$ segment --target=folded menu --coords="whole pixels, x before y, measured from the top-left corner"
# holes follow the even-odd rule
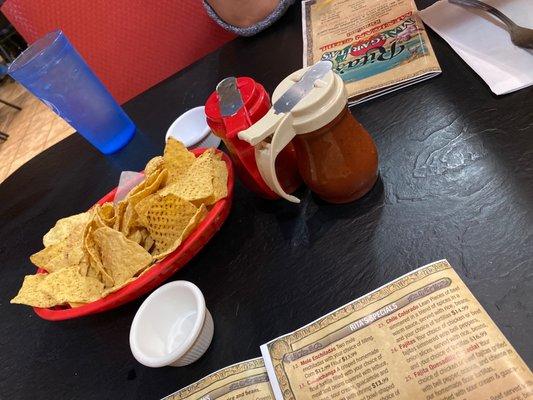
[[[307,0],[302,3],[302,24],[304,47],[303,61],[305,66],[311,65],[321,60],[329,60],[333,62],[333,68],[344,80],[351,104],[359,103],[437,75],[441,70],[413,0]]]
[[[414,399],[435,400],[439,399],[454,400],[470,399],[515,400],[527,398],[533,391],[533,374],[446,260],[442,260],[425,266],[403,276],[295,331],[277,338],[260,347],[263,358],[249,360],[218,371],[166,398],[174,400],[190,399],[295,400],[305,399],[372,400]]]
[[[450,3],[446,0],[440,0],[420,12],[422,19],[445,40],[453,49],[487,84],[493,92],[498,95],[509,93],[524,88],[533,84],[533,50],[518,47],[513,44],[504,24],[484,11],[463,7]],[[529,0],[486,0],[486,2],[497,8],[517,23],[525,27],[533,28],[533,2]]]
[[[248,400],[274,400],[274,398],[262,358],[256,358],[232,365],[215,372],[196,382],[166,397],[161,400],[209,400],[216,399],[233,400],[237,399]]]
[[[263,345],[261,349],[276,399],[491,399],[526,398],[533,388],[533,376],[526,365],[446,260],[436,262],[414,271],[340,308],[302,328]]]

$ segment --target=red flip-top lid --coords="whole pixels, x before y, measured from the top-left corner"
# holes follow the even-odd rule
[[[264,198],[273,199],[279,198],[262,179],[255,160],[255,150],[252,146],[238,138],[238,133],[246,129],[263,117],[270,108],[270,98],[262,85],[247,77],[240,77],[236,79],[235,85],[241,96],[243,105],[232,115],[222,117],[220,109],[220,100],[218,92],[214,91],[209,97],[205,105],[206,120],[213,132],[224,140],[235,166],[237,174],[246,187]]]
[[[267,113],[270,107],[270,98],[263,86],[252,79],[248,77],[238,77],[236,80],[238,89],[241,95],[247,115],[252,124],[256,122]],[[215,90],[209,97],[205,105],[205,111],[207,122],[211,129],[220,135],[226,137],[226,127],[220,112],[218,95]]]

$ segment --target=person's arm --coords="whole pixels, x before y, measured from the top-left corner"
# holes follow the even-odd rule
[[[204,5],[209,15],[224,28],[228,30],[243,36],[250,36],[268,27],[278,19],[295,0],[204,0]]]

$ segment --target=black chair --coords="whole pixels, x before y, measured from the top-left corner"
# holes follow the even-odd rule
[[[7,65],[4,63],[0,63],[0,81],[1,81],[6,77],[7,73]],[[0,103],[4,104],[19,111],[22,109],[18,106],[14,104],[0,98]],[[7,140],[9,136],[7,133],[0,131],[0,141],[5,141]]]
[[[4,15],[0,12],[0,56],[3,60],[3,63],[0,63],[0,82],[7,78],[7,64],[12,62],[27,46],[23,38],[19,35],[11,24]],[[0,98],[0,103],[4,104],[19,111],[22,109],[18,106]],[[5,141],[10,136],[6,133],[0,131],[0,141]],[[4,1],[0,0],[0,6]]]
[[[24,40],[18,33],[4,15],[0,12],[0,55],[5,63],[11,63],[27,46]],[[2,3],[0,0],[0,5]]]

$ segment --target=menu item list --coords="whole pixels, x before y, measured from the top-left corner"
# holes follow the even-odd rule
[[[296,331],[278,338],[262,346],[262,351],[277,399],[358,399],[362,400],[417,399],[472,399],[515,400],[527,398],[533,391],[533,378],[530,370],[445,259],[416,270],[348,304]]]

